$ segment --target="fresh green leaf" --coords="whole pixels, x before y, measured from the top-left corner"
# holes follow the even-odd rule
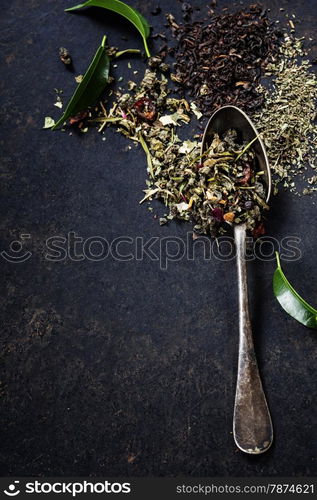
[[[135,9],[130,6],[119,0],[88,0],[85,2],[64,10],[67,12],[73,11],[85,7],[101,7],[112,11],[121,15],[131,22],[136,28],[139,32],[142,37],[144,45],[145,50],[147,57],[150,57],[150,53],[147,44],[147,39],[150,33],[150,27],[146,19]]]
[[[80,112],[85,110],[97,100],[107,84],[109,77],[110,62],[105,45],[106,40],[106,36],[104,36],[102,42],[95,55],[80,84],[79,83],[62,116],[56,123],[52,129],[54,130],[64,123],[68,118],[74,116]]]
[[[275,271],[273,279],[273,288],[275,296],[282,307],[288,314],[304,325],[310,328],[317,328],[317,310],[311,306],[303,299],[300,296],[294,289],[285,276],[282,270],[278,253],[276,253],[277,263],[277,268]]]

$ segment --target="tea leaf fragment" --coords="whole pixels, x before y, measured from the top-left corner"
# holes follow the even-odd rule
[[[121,56],[126,54],[129,53],[139,54],[140,52],[140,50],[138,49],[127,49],[120,51],[116,52],[115,56],[114,57],[116,58],[121,57]]]
[[[43,129],[47,129],[52,128],[55,124],[55,122],[53,118],[48,116],[44,118],[44,124]]]

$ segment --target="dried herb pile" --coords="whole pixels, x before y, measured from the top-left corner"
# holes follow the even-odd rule
[[[169,154],[174,156],[173,164],[169,162],[167,158],[163,157],[159,174],[154,181],[154,186],[147,191],[147,196],[154,196],[162,198],[171,211],[167,218],[193,219],[196,223],[194,227],[196,233],[217,235],[225,232],[229,224],[246,222],[248,230],[261,232],[261,216],[263,209],[268,209],[265,200],[265,188],[262,182],[263,171],[258,173],[256,159],[251,147],[238,141],[237,132],[233,130],[229,130],[222,139],[216,133],[207,151],[201,156],[199,143],[187,141],[179,147],[176,143],[169,145]]]
[[[93,120],[99,122],[99,128],[101,132],[106,125],[115,123],[118,131],[132,140],[140,143],[146,153],[148,166],[148,173],[151,180],[147,182],[151,184],[155,178],[159,176],[164,162],[173,162],[175,158],[172,146],[178,144],[177,149],[181,142],[176,133],[175,129],[182,122],[189,123],[192,111],[188,102],[182,98],[178,99],[170,96],[170,90],[168,86],[168,79],[162,74],[146,69],[144,77],[139,86],[129,81],[130,93],[123,93],[117,92],[117,98],[108,112],[102,104],[99,116]]]
[[[264,85],[257,90],[264,96],[264,103],[262,108],[254,117],[258,130],[262,133],[262,137],[266,145],[272,171],[276,174],[275,181],[282,181],[285,187],[296,193],[310,194],[317,189],[317,136],[316,113],[317,87],[317,78],[311,71],[311,63],[307,60],[299,60],[304,54],[301,40],[285,35],[285,39],[280,48],[279,56],[275,62],[270,63],[267,67],[266,75],[274,78],[273,89],[268,90]],[[304,173],[305,167],[307,171],[304,177],[304,189],[299,187],[296,182],[300,173]]]
[[[172,79],[176,82],[194,98],[200,110],[208,117],[215,109],[226,104],[234,104],[248,112],[252,112],[263,104],[264,98],[256,89],[259,83],[263,68],[271,61],[277,50],[278,35],[270,25],[268,18],[259,5],[251,5],[249,9],[231,13],[226,12],[212,17],[207,25],[200,22],[181,24],[177,24],[172,15],[167,16],[174,36],[176,40],[176,46],[170,51],[176,61]]]

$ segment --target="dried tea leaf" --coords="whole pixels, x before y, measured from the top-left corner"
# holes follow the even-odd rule
[[[197,141],[185,140],[182,144],[179,149],[179,153],[183,154],[190,153],[193,149],[198,147],[198,145]]]
[[[45,117],[43,129],[47,129],[51,128],[55,125],[55,121],[52,117],[46,116],[48,117]]]
[[[164,126],[168,125],[172,125],[176,126],[179,125],[180,120],[187,123],[191,120],[190,119],[189,117],[183,113],[176,112],[170,115],[165,115],[160,117],[159,120]]]
[[[192,111],[198,120],[204,115],[199,111],[199,110],[195,103],[193,102],[191,102],[190,105],[190,107]]]
[[[83,75],[81,74],[76,76],[75,75],[75,80],[77,83],[81,83],[83,79]]]

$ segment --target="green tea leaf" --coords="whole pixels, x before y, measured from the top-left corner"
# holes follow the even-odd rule
[[[110,61],[105,47],[106,37],[104,35],[102,42],[82,80],[78,85],[61,118],[57,121],[52,130],[54,130],[60,126],[70,117],[74,116],[80,112],[85,110],[98,99],[108,82],[109,76]]]
[[[121,51],[115,52],[117,53],[113,56],[116,58],[118,58],[128,53],[139,54],[140,52],[140,50],[136,49],[126,49]]]
[[[288,314],[307,327],[317,329],[317,310],[311,306],[303,299],[300,296],[294,289],[285,276],[282,270],[278,253],[276,253],[277,263],[277,268],[275,271],[273,279],[273,286],[274,294],[281,306]]]
[[[153,166],[152,157],[147,145],[146,141],[145,141],[143,136],[141,132],[138,134],[139,141],[146,155],[147,161],[148,171],[152,178],[153,176],[154,178],[153,170]]]
[[[237,156],[236,159],[236,161],[241,157],[260,136],[260,134],[259,134],[253,138],[245,147]]]
[[[64,10],[67,12],[73,11],[84,7],[88,7],[92,6],[105,8],[121,15],[131,22],[134,25],[141,35],[143,40],[145,50],[147,57],[150,57],[150,53],[148,48],[146,39],[147,39],[150,33],[150,27],[146,19],[135,9],[130,6],[119,0],[88,0],[85,2]]]

